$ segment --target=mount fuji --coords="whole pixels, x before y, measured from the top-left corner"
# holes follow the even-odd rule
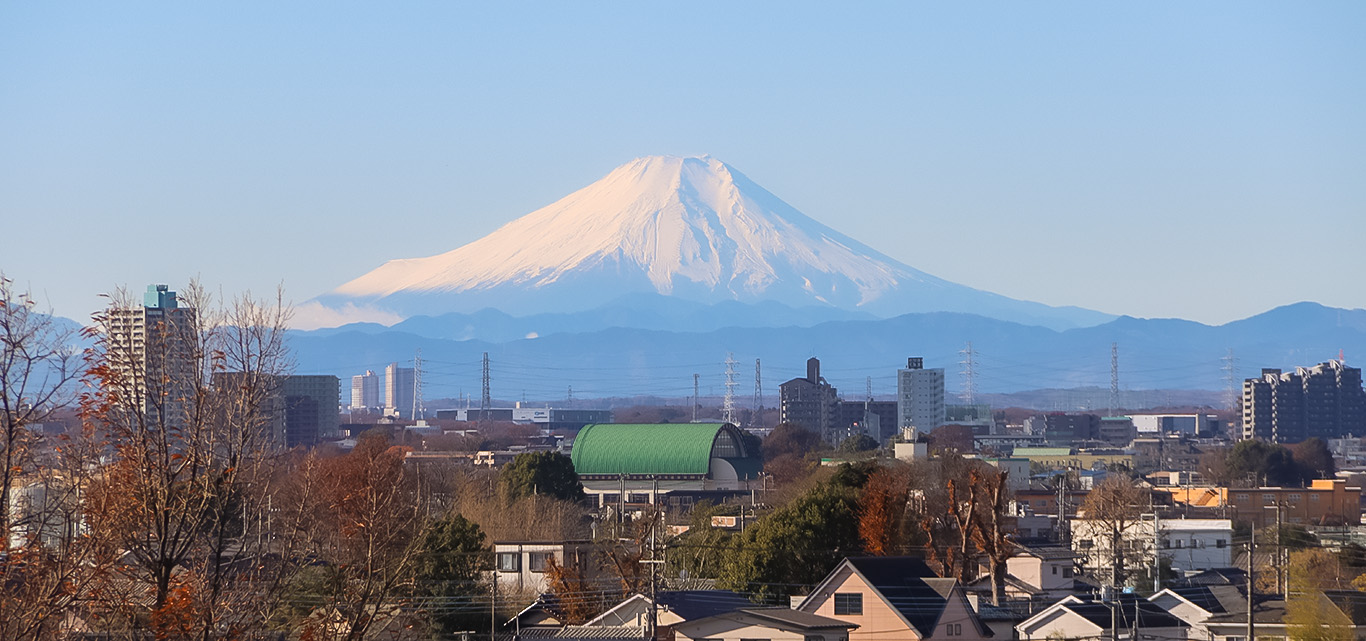
[[[962,312],[1056,329],[1093,326],[1115,317],[1076,307],[1055,307],[1014,299],[946,281],[902,263],[812,219],[728,165],[712,157],[649,156],[626,163],[598,181],[462,247],[435,256],[393,260],[315,299],[328,309],[372,309],[403,318],[496,308],[511,315],[591,310],[628,296],[655,295],[711,305],[724,302],[775,303],[794,308],[828,307],[886,317],[915,312]]]

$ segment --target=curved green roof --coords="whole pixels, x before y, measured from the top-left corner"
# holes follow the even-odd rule
[[[721,423],[680,423],[676,424],[596,424],[585,426],[578,434],[573,445],[571,458],[577,473],[582,475],[660,474],[703,475],[708,474],[713,443],[717,435],[727,424]]]

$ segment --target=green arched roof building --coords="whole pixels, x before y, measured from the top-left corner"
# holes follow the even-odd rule
[[[581,476],[620,476],[703,477],[711,473],[713,459],[725,459],[742,478],[754,478],[761,468],[757,452],[747,452],[738,428],[726,423],[680,423],[676,424],[595,424],[584,427],[574,441],[571,458],[577,473]]]

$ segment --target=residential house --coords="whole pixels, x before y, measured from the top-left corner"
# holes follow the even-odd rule
[[[1189,625],[1155,604],[1132,595],[1120,595],[1110,600],[1086,600],[1073,596],[1069,596],[1042,610],[1015,627],[1019,641],[1048,641],[1109,639],[1137,641],[1141,639],[1157,639],[1163,641],[1180,641],[1188,638]]]
[[[1166,588],[1149,597],[1149,601],[1190,625],[1189,638],[1193,641],[1213,641],[1214,635],[1205,624],[1211,617],[1240,612],[1246,612],[1247,601],[1244,589],[1233,585],[1186,585]]]
[[[668,638],[670,629],[681,623],[719,615],[741,609],[753,607],[754,603],[744,594],[727,590],[673,590],[656,592],[653,603],[649,596],[641,594],[633,595],[587,622],[587,626],[643,626],[648,624],[651,605],[657,605],[655,612],[658,638]]]
[[[971,606],[963,589],[955,579],[939,578],[922,559],[914,557],[856,557],[844,559],[795,609],[841,620],[860,626],[849,633],[849,641],[885,641],[890,638],[911,640],[952,638],[956,641],[984,641],[992,636]]]
[[[491,573],[497,577],[497,589],[504,594],[541,594],[548,591],[545,574],[551,560],[560,566],[581,573],[590,581],[596,578],[600,571],[595,558],[597,551],[593,541],[535,542],[505,542],[494,542],[495,568]]]
[[[741,641],[750,640],[781,641],[848,641],[850,630],[859,626],[845,620],[841,620],[786,608],[746,608],[682,623],[672,626],[676,639],[694,641]]]

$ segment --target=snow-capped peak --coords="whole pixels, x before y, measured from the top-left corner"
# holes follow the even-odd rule
[[[875,301],[907,277],[925,284],[947,284],[895,261],[807,217],[726,164],[712,157],[648,156],[626,163],[596,182],[552,204],[513,221],[485,237],[454,250],[433,257],[394,260],[334,291],[335,296],[380,299],[398,294],[480,292],[508,286],[546,290],[565,280],[579,281],[588,274],[611,275],[610,282],[601,282],[613,296],[640,290],[643,283],[659,294],[685,294],[688,298],[749,300],[774,299],[800,304],[823,303],[853,307]]]

